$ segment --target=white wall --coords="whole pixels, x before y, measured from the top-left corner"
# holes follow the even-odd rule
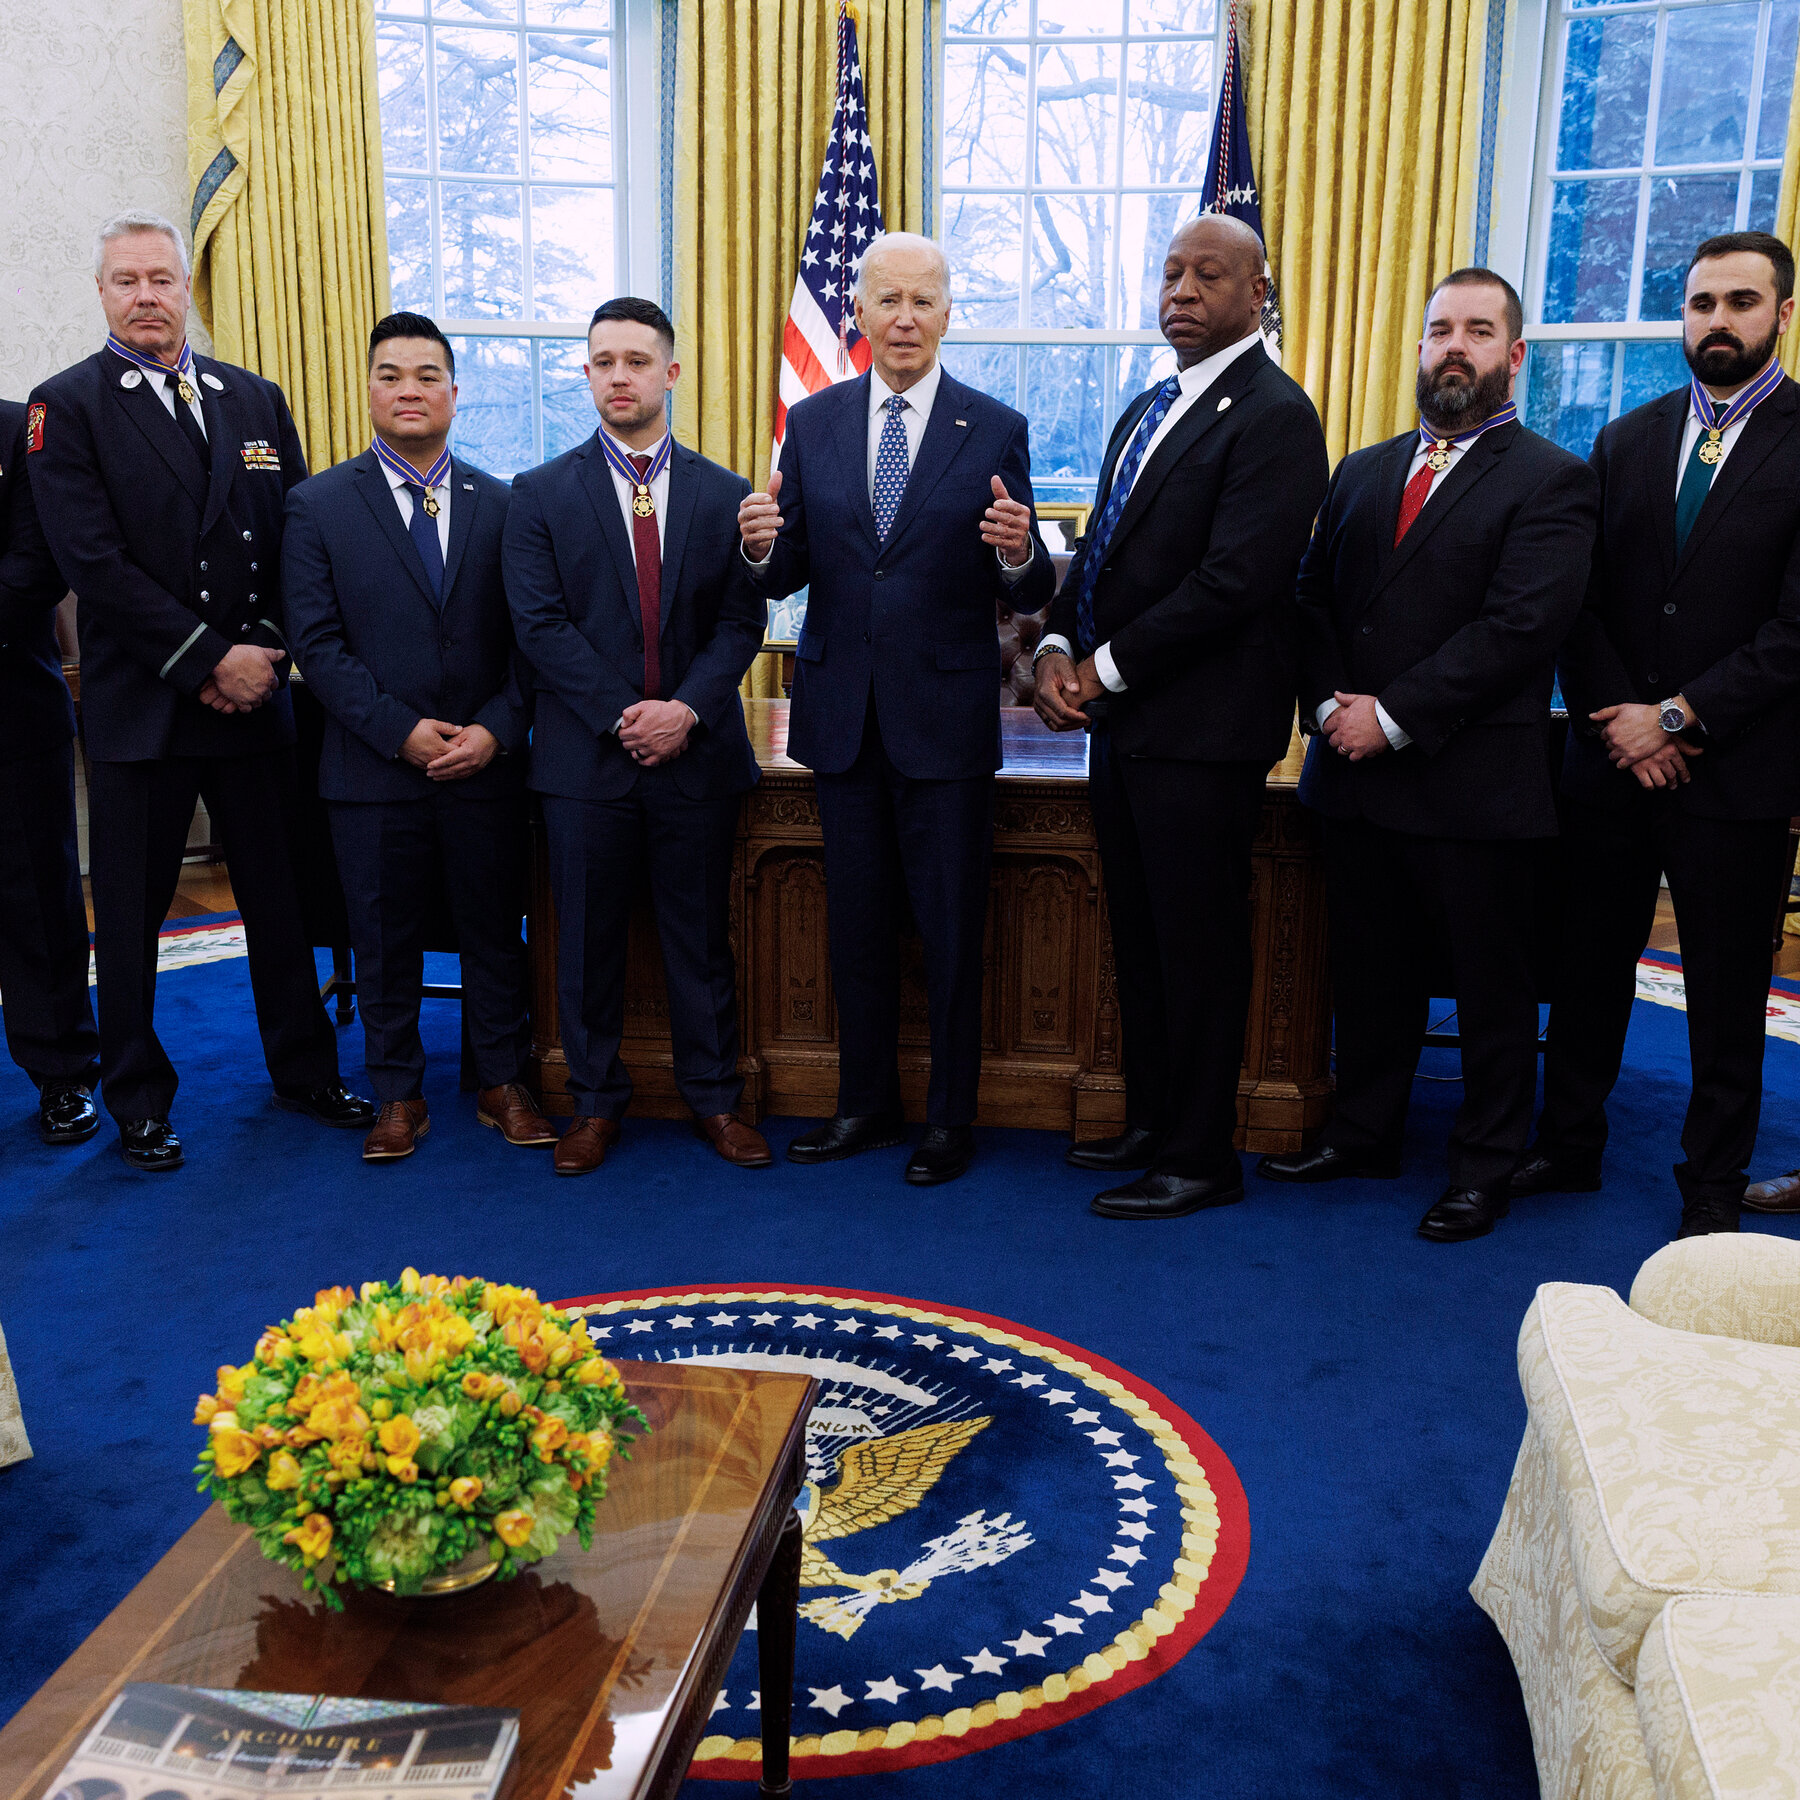
[[[92,277],[91,247],[94,228],[109,214],[130,206],[148,207],[186,227],[190,204],[186,166],[186,85],[181,0],[0,0],[0,396],[22,400],[36,382],[99,348],[105,329]],[[207,347],[195,320],[195,343]]]

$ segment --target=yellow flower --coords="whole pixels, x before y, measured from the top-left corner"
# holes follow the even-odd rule
[[[354,1303],[356,1297],[348,1287],[340,1286],[319,1290],[315,1296],[314,1311],[328,1324],[334,1324],[338,1316],[348,1307]]]
[[[215,1395],[207,1394],[199,1397],[193,1420],[196,1425],[208,1424],[220,1410],[219,1401]]]
[[[334,1361],[343,1361],[351,1355],[353,1347],[347,1334],[333,1331],[323,1326],[312,1326],[298,1340],[298,1351],[310,1362],[316,1365]]]
[[[227,1478],[241,1474],[253,1466],[262,1455],[262,1447],[253,1436],[234,1427],[215,1432],[211,1439],[217,1473]]]
[[[270,1489],[285,1490],[297,1487],[302,1479],[302,1472],[298,1460],[287,1450],[276,1451],[271,1458],[265,1480]]]
[[[384,1397],[373,1402],[369,1410],[376,1421],[384,1421],[393,1417],[394,1410],[392,1401]]]
[[[253,1360],[269,1365],[292,1358],[295,1353],[295,1346],[284,1331],[276,1325],[266,1329],[258,1341]]]
[[[297,1416],[306,1414],[322,1395],[325,1385],[317,1375],[309,1371],[300,1377],[289,1403],[290,1408]]]
[[[451,1501],[462,1508],[467,1509],[472,1507],[482,1491],[484,1485],[480,1478],[470,1476],[456,1479],[451,1482],[448,1490]]]
[[[611,1435],[602,1429],[589,1434],[588,1466],[590,1471],[597,1471],[604,1468],[610,1460],[614,1446]]]
[[[535,1522],[530,1512],[514,1509],[500,1513],[494,1522],[496,1532],[508,1547],[517,1548],[525,1544],[531,1534]]]
[[[333,1473],[340,1478],[352,1478],[361,1472],[365,1455],[368,1450],[367,1440],[360,1437],[347,1437],[331,1445],[327,1454]]]
[[[422,1441],[420,1431],[411,1417],[403,1414],[384,1421],[379,1428],[378,1435],[383,1451],[404,1458],[410,1457]]]
[[[479,1371],[472,1370],[465,1373],[461,1379],[461,1389],[465,1396],[479,1400],[487,1393],[491,1377]]]
[[[209,1424],[209,1432],[216,1434],[238,1428],[238,1420],[235,1411],[221,1409],[214,1414]]]
[[[509,1418],[517,1415],[522,1410],[523,1402],[519,1394],[509,1385],[499,1398],[499,1409],[502,1415]]]
[[[252,1372],[250,1364],[241,1368],[225,1365],[217,1370],[217,1392],[222,1403],[234,1406],[244,1398],[248,1375]]]
[[[284,1534],[283,1541],[296,1545],[308,1565],[318,1562],[330,1552],[333,1535],[333,1528],[330,1520],[324,1513],[316,1511],[309,1514],[300,1525]]]
[[[440,1353],[434,1349],[407,1349],[404,1354],[404,1364],[407,1377],[416,1386],[423,1387],[429,1383],[442,1360]]]
[[[531,1435],[532,1446],[540,1460],[547,1462],[551,1459],[552,1453],[566,1442],[568,1436],[567,1425],[560,1419],[549,1415],[541,1418]]]
[[[409,1266],[402,1271],[400,1285],[402,1292],[410,1295],[417,1294],[420,1290],[420,1279],[419,1272],[413,1266]]]
[[[386,1465],[389,1472],[397,1481],[404,1485],[410,1485],[417,1480],[419,1473],[418,1466],[409,1455],[390,1454],[386,1458]]]

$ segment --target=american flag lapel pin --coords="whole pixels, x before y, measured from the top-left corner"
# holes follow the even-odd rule
[[[954,424],[958,427],[962,427],[966,428],[968,422],[964,419],[955,419]]]

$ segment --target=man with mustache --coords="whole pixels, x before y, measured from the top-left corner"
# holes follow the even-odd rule
[[[1678,1236],[1737,1230],[1759,1120],[1773,911],[1786,864],[1788,819],[1800,806],[1800,388],[1781,371],[1777,347],[1794,311],[1795,258],[1777,237],[1746,231],[1707,239],[1694,251],[1684,287],[1683,342],[1693,381],[1606,426],[1589,459],[1601,485],[1601,521],[1585,606],[1560,660],[1572,726],[1561,782],[1569,897],[1545,1063],[1545,1103],[1532,1155],[1512,1180],[1512,1194],[1598,1189],[1607,1131],[1605,1103],[1618,1076],[1641,956],[1665,874],[1679,925],[1693,1084],[1674,1175],[1682,1202]],[[1800,1212],[1798,1187],[1760,1209]]]
[[[1557,832],[1547,739],[1554,656],[1580,610],[1596,521],[1597,481],[1578,459],[1519,425],[1510,395],[1525,354],[1517,293],[1493,271],[1469,267],[1443,278],[1428,299],[1416,383],[1421,429],[1348,456],[1336,471],[1298,579],[1303,638],[1302,720],[1316,723],[1299,795],[1322,814],[1334,977],[1337,1083],[1333,1114],[1315,1151],[1263,1158],[1259,1173],[1288,1182],[1398,1174],[1408,1099],[1425,1026],[1432,971],[1421,944],[1447,944],[1458,1006],[1464,1094],[1449,1142],[1449,1184],[1418,1226],[1420,1236],[1445,1243],[1485,1235],[1508,1208],[1507,1184],[1526,1147],[1536,1083],[1537,1000],[1528,950],[1533,843]]]

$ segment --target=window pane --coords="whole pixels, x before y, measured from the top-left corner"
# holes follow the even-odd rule
[[[1104,446],[1103,416],[1106,351],[1103,347],[1054,347],[1033,345],[1026,350],[1026,413],[1029,419],[1034,491],[1043,498],[1045,487],[1075,487],[1076,497],[1091,498]]]
[[[515,173],[518,166],[516,37],[504,32],[436,31],[438,132],[440,167],[449,171],[479,173]]]
[[[569,26],[585,27],[598,32],[609,31],[611,24],[611,9],[608,0],[526,0],[525,13],[526,23],[532,25]]]
[[[1781,170],[1771,169],[1755,173],[1752,179],[1752,188],[1747,229],[1774,232],[1781,177]]]
[[[1639,315],[1644,321],[1679,318],[1688,263],[1695,247],[1706,237],[1733,229],[1739,178],[1736,174],[1655,178],[1651,183],[1649,220]]]
[[[504,24],[517,24],[520,14],[519,0],[432,0],[432,13],[439,19],[470,20]]]
[[[531,37],[526,41],[531,170],[534,176],[587,181],[611,180],[610,133],[611,93],[610,40],[600,37]]]
[[[1148,195],[1128,194],[1121,201],[1120,236],[1121,270],[1119,324],[1123,330],[1156,329],[1163,263],[1168,244],[1178,226],[1197,217],[1201,207],[1198,193]]]
[[[1128,52],[1125,179],[1133,183],[1202,183],[1209,149],[1213,86],[1213,45],[1208,41],[1194,41],[1134,46]]]
[[[1569,25],[1558,142],[1558,167],[1565,169],[1639,167],[1643,161],[1651,63],[1655,30],[1654,19],[1614,16],[1602,19],[1576,20]]]
[[[1158,346],[1140,345],[1121,347],[1118,353],[1118,376],[1112,416],[1117,418],[1134,397],[1151,385],[1160,383],[1176,370],[1175,351],[1167,344]]]
[[[1759,9],[1754,3],[1695,7],[1668,14],[1655,158],[1658,165],[1736,160],[1743,154]]]
[[[958,343],[944,345],[941,354],[942,363],[955,378],[1009,406],[1017,406],[1017,348],[1012,345]]]
[[[945,31],[950,34],[988,35],[998,33],[1024,34],[1028,27],[1028,0],[947,0],[945,11]]]
[[[1122,0],[1038,0],[1037,15],[1038,30],[1043,34],[1117,34],[1122,30],[1123,16]]]
[[[1530,345],[1526,421],[1529,427],[1585,459],[1610,414],[1615,350],[1613,341],[1558,343],[1538,341]]]
[[[1064,326],[1103,328],[1107,323],[1106,288],[1110,265],[1112,197],[1104,195],[1038,196],[1033,200],[1033,285],[1029,324],[1039,327]]]
[[[588,350],[584,341],[542,340],[539,345],[544,449],[546,459],[560,455],[593,434],[598,425],[598,416],[583,368]]]
[[[953,271],[953,322],[959,327],[1014,327],[1018,324],[1021,274],[1021,201],[1015,196],[988,198],[951,194],[943,199],[943,240]]]
[[[1800,50],[1800,0],[1775,0],[1771,12],[1755,154],[1760,158],[1780,158],[1784,152],[1797,50]]]
[[[429,185],[428,181],[388,178],[385,183],[385,203],[393,308],[432,314],[435,310],[432,283],[431,253],[433,240]]]
[[[612,189],[532,189],[533,316],[540,319],[587,319],[599,303],[613,296],[616,286]]]
[[[943,153],[946,184],[1005,185],[1023,182],[1025,171],[1025,52],[1002,46],[950,46],[944,48],[945,119]]]
[[[427,166],[428,150],[423,28],[381,23],[377,28],[377,68],[379,107],[384,162],[387,168],[424,170]]]
[[[1676,389],[1689,386],[1690,373],[1679,339],[1663,342],[1628,343],[1625,347],[1620,406],[1622,414]]]
[[[522,238],[517,187],[453,183],[440,185],[441,243],[445,311],[448,317],[520,318],[523,311]]]
[[[1037,79],[1037,181],[1055,184],[1096,184],[1114,180],[1118,59],[1116,47],[1069,44],[1039,48]]]
[[[1623,320],[1626,315],[1639,182],[1633,178],[1558,183],[1554,189],[1544,297],[1544,317],[1547,322],[1593,322]]]
[[[453,437],[456,453],[503,479],[533,465],[531,415],[531,376],[528,340],[460,336],[452,338],[459,391]]]
[[[1158,31],[1212,34],[1216,28],[1215,0],[1132,0],[1130,22],[1132,31],[1138,33]]]

